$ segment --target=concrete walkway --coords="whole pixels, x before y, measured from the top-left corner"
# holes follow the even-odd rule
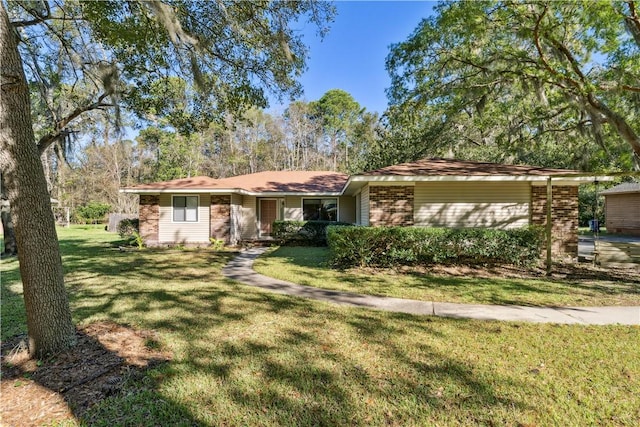
[[[445,303],[365,295],[310,287],[272,278],[256,273],[252,267],[255,259],[265,252],[267,248],[252,248],[244,251],[224,267],[222,271],[224,276],[252,286],[278,293],[312,299],[342,305],[372,308],[382,310],[421,315],[430,315],[458,318],[546,323],[599,325],[613,324],[640,325],[640,307],[533,307]]]

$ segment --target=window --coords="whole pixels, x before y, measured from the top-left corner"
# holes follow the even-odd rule
[[[303,218],[305,221],[312,220],[337,221],[337,198],[331,198],[329,199],[303,199]]]
[[[198,222],[198,196],[173,196],[173,222]]]

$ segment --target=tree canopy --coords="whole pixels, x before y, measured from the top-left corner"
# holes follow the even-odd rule
[[[585,1],[567,2],[545,1],[464,1],[439,3],[432,17],[423,20],[406,41],[392,45],[386,66],[393,80],[388,92],[391,107],[387,113],[387,126],[390,131],[389,142],[371,155],[372,163],[386,163],[429,155],[449,155],[498,161],[510,160],[552,166],[607,170],[628,169],[640,158],[640,22],[636,1]]]
[[[39,155],[56,143],[61,147],[80,121],[94,113],[108,110],[117,121],[120,106],[125,106],[144,119],[153,114],[168,114],[168,125],[188,131],[208,122],[210,117],[222,119],[227,111],[241,111],[253,105],[266,106],[268,92],[280,98],[300,94],[298,79],[304,69],[308,53],[300,32],[293,27],[302,20],[310,21],[323,35],[335,11],[330,3],[311,1],[282,2],[194,1],[43,1],[0,1],[0,51],[3,59],[0,110],[2,129],[0,164],[8,199],[12,208],[26,305],[31,355],[56,352],[73,344],[75,336],[66,295],[47,183]],[[171,105],[162,104],[173,97]]]
[[[312,114],[320,121],[324,134],[330,145],[333,156],[332,170],[349,170],[354,160],[349,158],[349,153],[353,148],[357,149],[357,145],[354,140],[354,133],[356,126],[364,117],[365,110],[350,94],[343,90],[339,89],[331,89],[324,94],[320,99],[311,103]],[[342,152],[343,156],[342,159],[338,160]]]
[[[319,35],[325,34],[335,12],[332,6],[324,2],[146,1],[135,1],[72,1],[56,2],[8,1],[9,16],[20,37],[19,47],[33,94],[46,109],[37,119],[42,122],[38,145],[41,151],[67,133],[71,124],[87,111],[124,106],[138,114],[140,118],[152,120],[164,115],[171,124],[185,131],[216,118],[221,119],[226,112],[239,112],[252,106],[266,107],[267,95],[294,98],[302,92],[297,79],[305,69],[308,52],[301,35],[291,25],[304,19],[317,26]]]

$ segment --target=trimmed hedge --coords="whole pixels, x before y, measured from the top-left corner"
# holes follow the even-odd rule
[[[327,246],[326,230],[328,226],[337,225],[344,226],[352,224],[330,221],[289,221],[274,221],[272,229],[272,235],[281,245],[298,246]]]
[[[539,260],[544,236],[541,227],[532,227],[506,230],[473,228],[463,229],[406,227],[352,227],[330,226],[327,230],[327,239],[330,252],[330,261],[334,267],[345,268],[356,266],[367,267],[390,267],[398,265],[415,265],[437,263],[481,264],[500,264],[531,265]]]

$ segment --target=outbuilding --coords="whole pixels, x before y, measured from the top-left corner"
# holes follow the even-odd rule
[[[640,236],[640,183],[636,182],[623,183],[606,190],[601,193],[605,198],[605,225],[608,233]]]

